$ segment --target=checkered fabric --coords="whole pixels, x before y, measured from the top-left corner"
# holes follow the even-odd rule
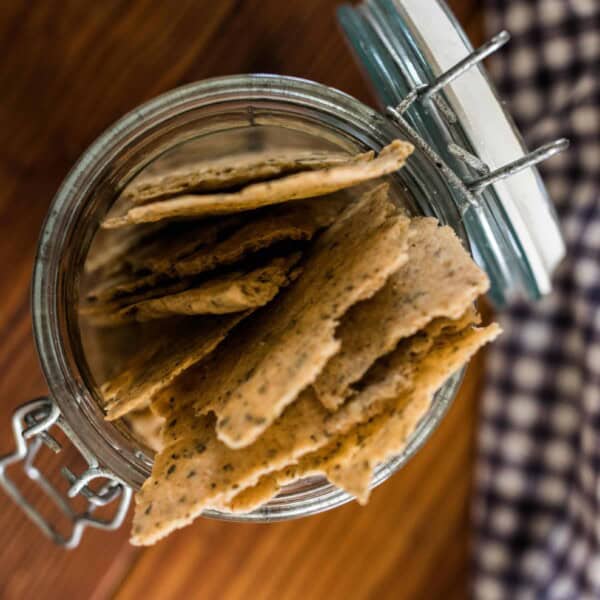
[[[489,352],[488,381],[482,407],[474,509],[474,597],[481,600],[508,599],[600,599],[600,0],[486,0],[488,32],[507,29],[513,37],[492,64],[492,75],[531,148],[564,135],[572,141],[570,150],[544,164],[541,170],[557,208],[568,249],[568,256],[555,275],[553,293],[538,303],[515,302],[499,317],[505,333]]]

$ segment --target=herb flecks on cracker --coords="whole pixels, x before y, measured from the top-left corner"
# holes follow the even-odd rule
[[[178,375],[214,350],[227,334],[247,313],[207,318],[199,317],[192,321],[187,320],[179,323],[150,343],[138,354],[133,356],[129,363],[120,374],[101,386],[101,392],[109,420],[114,420],[134,410],[148,406],[154,395],[173,381]]]
[[[121,308],[114,308],[110,305],[89,315],[90,322],[98,326],[112,326],[135,321],[141,322],[181,315],[214,315],[234,313],[260,307],[270,302],[282,288],[288,285],[300,275],[301,267],[295,267],[301,257],[301,253],[294,253],[288,256],[276,257],[264,265],[245,271],[235,271],[207,281],[176,294],[169,294],[131,304]]]
[[[298,150],[291,149],[277,152],[261,152],[241,154],[203,162],[181,165],[161,173],[136,178],[124,191],[122,195],[129,203],[139,205],[192,192],[208,192],[266,179],[293,172],[330,167],[342,163],[347,163],[351,157],[345,154],[332,152]],[[367,153],[364,158],[371,156]]]
[[[414,148],[410,143],[396,140],[386,146],[373,160],[351,159],[349,163],[313,171],[308,171],[286,176],[267,182],[250,184],[238,192],[226,194],[185,195],[166,200],[132,208],[123,216],[104,220],[103,227],[111,229],[137,223],[152,222],[183,217],[199,217],[245,211],[288,201],[325,195],[394,172],[403,166]]]
[[[336,336],[341,342],[340,351],[331,358],[313,385],[318,396],[327,408],[334,411],[351,392],[351,385],[361,377],[375,360],[393,349],[400,339],[412,335],[436,317],[458,318],[468,305],[487,290],[489,283],[486,275],[473,262],[451,228],[438,226],[437,220],[430,218],[419,218],[411,221],[408,260],[399,270],[390,277],[383,288],[371,298],[352,307],[343,318],[336,332]]]
[[[312,247],[305,261],[302,276],[271,303],[236,332],[228,344],[209,358],[195,377],[193,390],[199,412],[214,411],[218,417],[217,430],[220,438],[233,447],[242,447],[254,441],[297,395],[314,380],[326,362],[340,348],[334,334],[339,319],[352,304],[371,295],[381,288],[388,276],[405,261],[409,219],[400,215],[388,196],[387,186],[382,185],[367,194],[358,202],[345,211],[338,221],[322,234]]]

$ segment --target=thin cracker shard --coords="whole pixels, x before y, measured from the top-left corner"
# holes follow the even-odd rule
[[[342,448],[347,448],[357,435],[355,426],[368,416],[362,411],[350,411],[344,423],[338,422],[332,425],[330,414],[315,397],[308,387],[293,404],[288,406],[284,414],[251,445],[242,449],[231,449],[216,438],[212,416],[197,417],[191,409],[188,397],[176,395],[173,389],[163,391],[152,408],[167,419],[163,434],[165,448],[155,463],[152,478],[145,483],[139,496],[134,523],[134,544],[148,544],[189,523],[208,507],[233,507],[240,491],[256,485],[265,474],[282,469],[289,473],[290,465],[299,460],[302,465],[304,456],[310,456],[314,465],[314,456],[324,457],[334,454],[339,459]],[[421,354],[427,351],[421,339],[413,338],[415,352],[406,352],[407,360],[417,361],[422,359]],[[440,335],[456,326],[446,320],[437,327],[430,327],[431,335]],[[396,405],[396,398],[392,396],[379,413]],[[407,381],[403,389],[409,389],[413,382]],[[185,502],[177,501],[180,496],[185,496]],[[414,375],[414,369],[407,369],[407,373]],[[242,498],[247,507],[250,500]],[[349,400],[358,403],[360,398]]]
[[[457,318],[477,297],[489,288],[488,277],[473,261],[450,227],[439,227],[434,218],[419,218],[411,221],[408,260],[399,270],[390,277],[383,288],[371,298],[352,307],[342,319],[335,336],[341,341],[341,350],[331,358],[313,385],[319,398],[328,409],[335,411],[351,392],[351,385],[360,379],[374,361],[394,348],[400,339],[410,336],[436,317]]]
[[[124,257],[126,256],[128,252],[156,234],[157,230],[161,228],[161,224],[152,224],[140,227],[129,228],[116,231],[104,230],[99,230],[93,240],[85,260],[84,269],[89,273],[101,270],[104,271],[109,270]]]
[[[352,202],[344,193],[338,193],[319,200],[311,199],[291,203],[268,212],[246,225],[216,246],[211,252],[199,252],[175,263],[172,269],[180,276],[187,276],[209,270],[223,264],[230,264],[244,256],[258,251],[284,240],[309,240],[320,230],[330,226]]]
[[[235,272],[206,281],[201,284],[178,293],[145,300],[120,308],[113,309],[109,306],[86,315],[91,323],[97,326],[111,326],[134,321],[143,322],[158,319],[162,319],[178,315],[205,315],[212,314],[219,315],[239,312],[260,307],[271,301],[282,288],[288,285],[298,277],[301,271],[300,267],[293,268],[302,256],[299,252],[285,257],[276,257],[263,266],[247,271]]]
[[[420,421],[427,412],[433,395],[451,375],[460,369],[476,352],[480,347],[492,341],[501,331],[495,323],[485,328],[469,328],[443,336],[435,342],[434,347],[418,367],[411,388],[402,392],[367,421],[360,421],[350,430],[331,439],[328,444],[312,452],[304,454],[297,463],[291,463],[282,469],[264,474],[254,486],[246,488],[229,500],[227,506],[230,510],[247,512],[263,504],[276,495],[283,486],[305,477],[324,475],[333,483],[355,496],[363,505],[368,499],[373,469],[379,464],[385,462],[403,451]]]
[[[305,262],[302,277],[252,320],[206,366],[207,377],[203,377],[196,388],[198,412],[214,411],[218,417],[217,431],[220,439],[233,447],[241,447],[252,443],[299,393],[314,380],[325,363],[340,348],[334,334],[338,318],[354,303],[370,296],[381,288],[388,276],[406,260],[406,244],[409,220],[399,214],[387,196],[387,186],[383,185],[368,193],[356,204],[347,209],[340,219],[316,241]]]
[[[232,215],[227,217],[198,221],[187,221],[168,223],[161,228],[160,234],[146,244],[142,244],[138,246],[124,258],[123,265],[133,273],[155,272],[159,273],[168,271],[168,267],[185,258],[195,253],[208,249],[217,242],[236,231],[242,224],[241,215]],[[160,264],[166,264],[167,268],[160,268]]]
[[[164,424],[164,419],[158,415],[154,414],[149,407],[147,408],[132,412],[125,416],[125,420],[135,437],[155,452],[160,452],[163,446],[162,437],[162,428]]]
[[[391,173],[402,167],[414,148],[410,143],[396,140],[383,149],[375,159],[368,161],[355,161],[350,164],[337,166],[326,169],[305,172],[282,177],[276,180],[248,185],[239,192],[228,194],[198,195],[187,195],[130,209],[124,216],[107,219],[101,225],[106,228],[114,228],[136,223],[153,222],[169,218],[196,217],[239,212],[298,199],[320,196],[356,185],[362,182]]]
[[[168,385],[182,372],[212,352],[225,337],[230,330],[249,313],[247,312],[219,317],[198,318],[193,321],[187,319],[171,329],[168,335],[162,336],[150,343],[138,354],[133,357],[127,366],[119,375],[102,385],[101,389],[108,420],[114,420],[134,410],[146,407],[156,393]]]
[[[401,410],[392,412],[380,428],[353,449],[347,457],[327,469],[327,475],[331,482],[341,487],[356,497],[360,503],[365,504],[368,500],[373,469],[379,464],[399,454],[405,447],[409,436],[415,429],[429,407],[434,393],[443,384],[445,380],[462,367],[480,347],[492,341],[500,334],[501,330],[497,324],[492,324],[486,327],[470,329],[436,340],[433,351],[418,365],[418,372],[415,378],[415,389],[397,399]],[[410,393],[412,400],[408,402]]]
[[[295,428],[298,435],[312,438],[312,449],[321,440],[346,431],[356,423],[369,418],[381,410],[382,402],[410,386],[416,369],[415,365],[432,346],[437,336],[459,330],[478,322],[478,314],[470,308],[459,320],[438,319],[433,322],[423,331],[406,340],[393,354],[380,360],[365,376],[360,389],[337,413],[331,414],[322,407],[311,409],[315,420],[310,429],[306,429],[302,435],[299,425],[286,425],[304,403],[311,402],[315,394],[306,389],[284,414],[267,431],[281,427]],[[194,419],[188,419],[172,418],[174,412],[186,410],[194,404],[205,380],[214,376],[214,364],[222,363],[218,351],[209,360],[184,374],[156,395],[152,403],[152,411],[168,420],[162,433],[166,443],[172,443],[193,433]]]
[[[332,166],[352,160],[368,160],[370,155],[360,155],[356,158],[343,153],[287,149],[276,152],[259,152],[234,155],[210,161],[181,165],[161,173],[138,177],[123,191],[122,197],[132,204],[139,205],[153,201],[192,192],[208,192],[270,178],[287,173]]]
[[[319,200],[306,200],[289,204],[266,213],[260,213],[225,238],[184,257],[175,258],[176,250],[146,258],[144,266],[153,271],[150,275],[139,277],[135,275],[123,275],[112,282],[105,282],[96,292],[94,297],[96,303],[134,298],[138,300],[150,299],[159,295],[161,286],[176,288],[170,293],[176,293],[189,286],[187,278],[211,271],[220,267],[230,265],[250,255],[287,240],[310,240],[319,230],[331,225],[345,207],[351,203],[348,197],[341,193]]]

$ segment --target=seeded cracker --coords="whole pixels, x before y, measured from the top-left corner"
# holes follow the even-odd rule
[[[458,318],[468,305],[488,289],[489,283],[486,274],[477,267],[450,227],[438,227],[436,219],[431,218],[420,218],[411,220],[408,262],[390,277],[383,288],[371,298],[352,307],[344,316],[335,336],[341,341],[341,349],[328,362],[314,384],[317,395],[326,407],[333,411],[341,404],[351,391],[351,384],[359,380],[374,361],[394,348],[399,340],[413,334],[434,318],[439,317]]]
[[[355,302],[368,297],[381,288],[387,277],[405,261],[408,230],[408,219],[398,214],[387,195],[387,185],[381,185],[367,194],[357,203],[344,212],[341,218],[317,239],[306,259],[302,275],[296,283],[281,294],[232,338],[230,343],[214,356],[194,383],[198,412],[214,411],[218,417],[217,431],[220,439],[232,447],[242,447],[251,443],[316,376],[329,357],[338,350],[339,344],[334,335],[337,319]]]
[[[400,453],[405,446],[408,437],[415,428],[428,408],[434,393],[449,375],[456,371],[483,345],[493,340],[501,331],[497,323],[484,328],[466,330],[457,335],[436,341],[434,351],[419,365],[415,388],[410,401],[400,413],[394,412],[383,426],[366,439],[363,444],[355,446],[349,457],[339,463],[333,462],[326,472],[330,481],[357,497],[361,504],[365,504],[369,496],[369,487],[374,466]],[[405,402],[402,396],[398,402]]]
[[[160,291],[165,285],[168,293],[176,293],[189,286],[182,278],[207,272],[222,266],[232,264],[251,254],[285,240],[306,240],[312,238],[318,230],[330,225],[351,201],[343,192],[318,200],[306,200],[279,207],[267,213],[261,213],[225,238],[210,245],[201,247],[195,252],[185,257],[178,256],[173,249],[164,253],[159,252],[151,258],[147,257],[143,265],[154,272],[148,276],[122,275],[96,289],[87,299],[97,302],[111,302],[125,298],[132,299],[130,303],[166,294]]]
[[[163,446],[161,432],[164,422],[163,418],[151,412],[150,408],[146,408],[138,411],[131,412],[124,417],[135,437],[142,441],[143,443],[156,452],[160,452]]]
[[[141,352],[133,357],[128,366],[121,374],[100,386],[105,405],[108,420],[114,420],[133,410],[144,408],[156,393],[171,383],[175,377],[213,351],[235,325],[249,313],[248,312],[217,317],[186,319],[177,326],[172,327],[167,333],[146,346]]]
[[[241,215],[232,215],[227,217],[197,221],[180,221],[163,224],[159,234],[150,240],[150,243],[142,244],[136,247],[123,258],[123,263],[132,273],[157,272],[166,272],[171,265],[197,252],[211,248],[216,242],[232,234],[241,226],[242,220]],[[163,261],[168,267],[163,269],[155,268],[154,261]]]
[[[305,390],[291,406],[297,407],[289,410],[266,431],[270,432],[280,427],[294,428],[300,439],[312,437],[321,438],[347,431],[349,427],[379,412],[383,401],[397,395],[401,390],[410,386],[415,372],[415,365],[432,346],[435,338],[443,333],[447,333],[465,328],[478,320],[478,314],[470,308],[459,320],[438,319],[428,325],[426,329],[406,340],[399,348],[394,351],[392,359],[380,359],[365,376],[361,384],[361,391],[356,393],[337,413],[331,414],[322,407],[309,409],[314,421],[304,419],[310,426],[302,432],[300,426],[290,421],[290,415],[302,410],[297,404],[307,403],[312,404],[314,400],[314,393]],[[194,418],[178,418],[177,413],[194,404],[197,388],[200,383],[199,373],[206,372],[209,376],[212,371],[209,361],[219,362],[218,353],[204,364],[187,372],[155,396],[152,403],[152,411],[168,420],[162,432],[166,443],[170,444],[194,433]],[[316,448],[317,439],[312,439],[311,449]]]
[[[325,474],[332,483],[356,496],[361,504],[367,503],[373,469],[379,464],[386,461],[402,452],[410,436],[428,409],[433,395],[446,379],[461,368],[480,347],[493,340],[501,331],[495,323],[485,328],[466,329],[457,333],[440,337],[432,350],[418,367],[413,384],[413,389],[402,393],[380,413],[367,422],[362,422],[345,435],[340,435],[318,450],[304,455],[296,464],[291,464],[279,471],[263,475],[255,486],[245,489],[228,501],[228,508],[237,512],[252,510],[274,497],[281,487],[300,478]]]
[[[90,322],[96,325],[114,325],[134,321],[141,322],[181,315],[229,314],[263,306],[273,299],[280,289],[292,282],[301,272],[300,268],[292,268],[300,259],[301,253],[295,253],[289,256],[275,258],[265,265],[249,271],[235,272],[208,281],[182,292],[139,302],[116,310],[106,310],[88,315]]]
[[[313,171],[309,171],[282,177],[269,182],[250,184],[237,193],[204,195],[187,195],[130,209],[124,216],[111,218],[104,221],[103,227],[110,229],[136,223],[153,222],[169,218],[216,215],[243,211],[293,200],[324,195],[394,172],[403,166],[407,158],[413,152],[413,146],[407,142],[396,140],[381,150],[378,157],[372,160],[353,161],[349,164]]]
[[[93,272],[101,269],[105,270],[108,267],[119,262],[130,250],[141,243],[156,232],[160,228],[160,224],[151,224],[132,228],[128,228],[116,231],[98,231],[92,242],[85,261],[85,268],[86,272]]]
[[[370,159],[369,154],[354,157],[341,153],[289,149],[276,152],[257,152],[224,157],[216,160],[178,166],[165,173],[139,177],[123,191],[123,196],[129,203],[138,205],[165,198],[193,192],[207,192],[274,177],[286,173],[333,166],[353,160]]]
[[[311,388],[307,388],[265,432],[250,447],[233,450],[215,438],[213,417],[195,417],[184,397],[170,395],[165,389],[159,396],[152,409],[168,417],[163,433],[165,448],[155,462],[152,478],[145,483],[139,496],[134,526],[134,543],[147,544],[190,522],[207,506],[227,506],[237,495],[239,490],[255,485],[263,474],[288,466],[304,455],[326,446],[340,434],[347,433],[358,423],[370,416],[366,410],[347,411],[345,422],[331,420],[332,416],[314,396]],[[415,371],[414,363],[421,360],[427,350],[421,339],[414,338],[414,352],[406,352],[407,360],[413,362],[405,368],[407,376],[401,389],[410,389]],[[440,334],[446,326],[451,330],[455,326],[447,320],[441,320],[438,327],[429,327],[432,335]],[[359,395],[348,402],[360,404],[362,400]],[[386,405],[397,404],[394,395]],[[362,393],[369,394],[368,384]]]

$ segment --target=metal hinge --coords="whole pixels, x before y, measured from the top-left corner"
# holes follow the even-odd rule
[[[106,469],[101,468],[94,456],[77,443],[72,431],[61,415],[56,403],[51,398],[43,397],[24,404],[17,408],[12,417],[12,426],[15,443],[15,451],[0,458],[0,485],[43,533],[57,544],[70,549],[78,546],[86,526],[110,531],[119,528],[125,517],[131,500],[132,490],[128,485]],[[66,495],[57,490],[34,464],[36,456],[43,444],[56,453],[61,452],[62,446],[50,432],[53,427],[59,428],[78,449],[88,464],[88,468],[80,475],[75,475],[66,467],[62,467],[62,473],[70,485]],[[20,464],[26,477],[35,482],[72,525],[71,535],[64,536],[34,507],[7,473],[8,466]],[[116,509],[111,519],[102,519],[93,516],[95,509],[115,502]],[[75,511],[69,500],[79,495],[83,496],[88,502],[84,511]],[[105,482],[97,492],[90,488],[88,484],[99,478]]]

